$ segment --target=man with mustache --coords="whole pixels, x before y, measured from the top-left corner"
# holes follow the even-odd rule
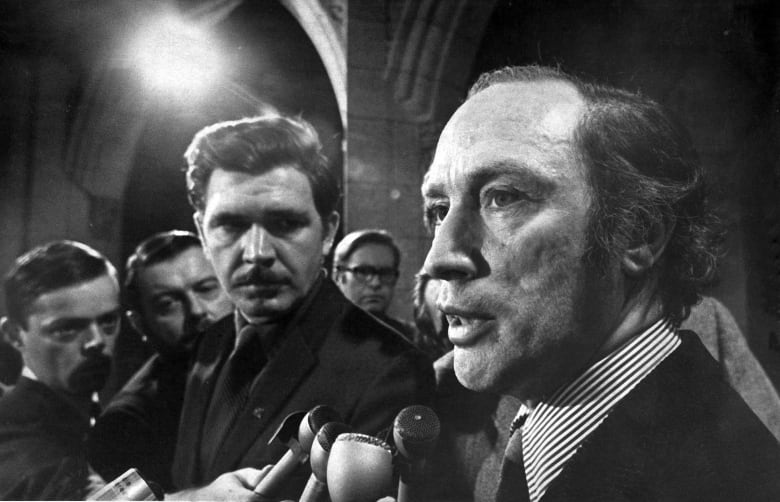
[[[188,380],[172,476],[179,489],[208,482],[223,472],[246,466],[258,467],[278,461],[288,447],[277,441],[268,443],[285,415],[324,404],[333,407],[354,430],[375,435],[391,428],[394,416],[406,406],[429,401],[433,388],[433,373],[427,358],[399,334],[347,300],[325,275],[324,258],[330,250],[340,221],[337,207],[340,196],[338,183],[321,152],[321,146],[314,128],[303,120],[272,115],[210,125],[195,136],[185,155],[188,163],[187,182],[195,219],[204,247],[219,280],[236,307],[235,316],[215,323],[203,336]],[[308,465],[302,465],[278,494],[283,498],[297,499],[309,475]]]
[[[69,241],[57,241],[36,248],[17,259],[5,278],[4,287],[7,316],[0,321],[4,336],[22,355],[24,366],[17,384],[0,402],[0,499],[51,499],[72,500],[83,499],[101,480],[89,470],[85,455],[84,438],[89,428],[95,393],[102,388],[109,373],[113,346],[120,324],[119,288],[116,271],[106,258],[85,244]]]
[[[506,68],[482,76],[444,128],[422,188],[426,217],[434,236],[423,270],[442,281],[436,305],[446,316],[454,351],[439,362],[440,410],[445,430],[431,483],[451,490],[445,500],[509,501],[632,500],[780,500],[780,445],[722,377],[718,366],[693,332],[678,329],[714,273],[719,234],[707,209],[703,172],[686,131],[653,100],[613,88],[584,82],[555,69],[531,66]]]
[[[199,335],[211,324],[233,312],[233,306],[221,287],[210,264],[205,257],[199,238],[191,232],[174,230],[155,234],[141,242],[127,261],[124,285],[124,301],[130,322],[156,352],[136,373],[112,399],[90,432],[89,455],[90,464],[106,479],[113,479],[132,467],[138,468],[146,478],[155,481],[167,490],[173,488],[170,474],[191,351]]]

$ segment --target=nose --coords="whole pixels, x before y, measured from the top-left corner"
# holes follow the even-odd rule
[[[380,289],[382,286],[382,284],[379,273],[376,273],[376,274],[369,276],[368,280],[365,283],[373,289]]]
[[[275,252],[272,243],[272,236],[261,226],[257,224],[253,224],[244,236],[243,255],[243,259],[245,263],[258,263],[269,267],[273,262],[275,258]]]
[[[207,318],[209,313],[206,307],[206,302],[197,295],[192,292],[188,292],[186,295],[187,299],[185,326],[185,331],[189,331],[193,330],[198,331],[202,331],[207,325]]]
[[[428,274],[435,278],[450,281],[461,281],[473,279],[478,274],[477,257],[479,250],[480,240],[479,221],[469,215],[467,211],[456,207],[451,207],[444,219],[436,228],[431,247],[426,257],[423,267]]]
[[[103,352],[106,344],[106,337],[102,330],[97,322],[92,322],[87,329],[88,338],[86,342],[83,346],[83,352],[91,352],[95,351],[99,352]]]

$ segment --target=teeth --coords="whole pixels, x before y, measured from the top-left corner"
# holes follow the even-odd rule
[[[453,326],[459,326],[463,324],[464,322],[462,318],[458,316],[454,315],[446,315],[449,324]]]

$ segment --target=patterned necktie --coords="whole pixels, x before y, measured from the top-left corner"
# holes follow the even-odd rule
[[[510,437],[506,447],[502,464],[498,488],[496,494],[496,502],[523,502],[529,500],[529,495],[524,466],[523,456],[522,433],[521,429],[528,415],[520,415],[513,420],[510,429]]]
[[[253,326],[247,325],[239,332],[235,346],[218,377],[212,397],[212,401],[209,407],[203,433],[203,438],[212,438],[202,442],[204,449],[201,459],[207,462],[204,467],[208,466],[231,429],[236,419],[246,404],[252,382],[266,362],[259,333]]]

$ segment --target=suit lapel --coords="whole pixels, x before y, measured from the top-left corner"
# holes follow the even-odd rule
[[[233,316],[227,316],[204,335],[198,348],[196,359],[188,376],[180,423],[173,470],[176,486],[187,486],[201,482],[199,471],[199,460],[202,440],[206,440],[202,430],[219,369],[223,364],[230,352],[234,325]]]
[[[226,438],[211,467],[238,467],[242,458],[271,426],[275,427],[283,417],[282,412],[285,404],[317,362],[316,352],[340,313],[339,303],[333,301],[341,293],[330,289],[336,287],[327,279],[317,286],[314,293],[307,303],[303,305],[282,334],[283,342],[278,351],[266,365],[253,382],[247,404]]]
[[[663,362],[620,402],[599,427],[583,441],[578,450],[551,484],[542,498],[544,502],[559,500],[646,500],[648,495],[647,473],[652,471],[651,459],[659,457],[652,450],[670,448],[658,432],[657,422],[660,411],[657,406],[662,389],[660,376],[671,366],[678,355],[679,350]]]

